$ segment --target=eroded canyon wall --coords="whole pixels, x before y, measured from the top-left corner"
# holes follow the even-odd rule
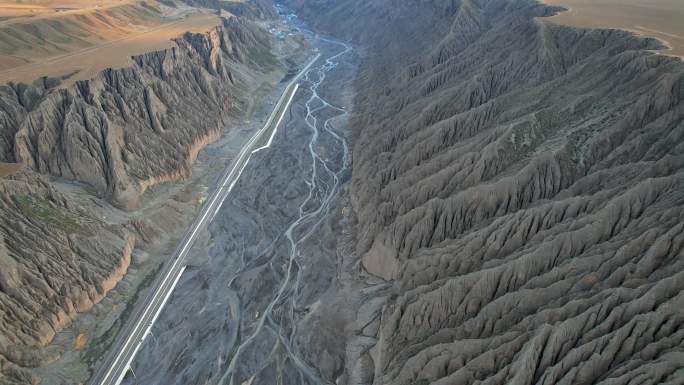
[[[542,23],[537,19],[560,10],[531,0],[329,1],[288,1],[320,31],[353,41],[363,54],[352,123],[354,134],[352,200],[358,220],[357,250],[367,271],[392,283],[392,293],[386,300],[373,348],[358,362],[347,362],[361,384],[577,384],[680,383],[684,377],[684,146],[684,65],[681,60],[651,52],[661,44],[618,30],[587,30]]]
[[[33,383],[36,379],[23,369],[40,365],[50,358],[41,350],[79,312],[86,311],[101,300],[109,290],[113,289],[127,271],[136,239],[134,227],[108,225],[95,215],[70,202],[68,198],[56,190],[44,177],[29,170],[23,170],[0,179],[0,305],[0,382]]]
[[[135,65],[129,68],[106,70],[93,80],[79,82],[65,89],[51,90],[38,83],[30,86],[9,84],[0,88],[0,132],[4,133],[0,146],[0,161],[21,163],[38,172],[85,183],[118,206],[127,209],[136,209],[140,197],[147,187],[158,182],[178,179],[187,174],[198,149],[215,139],[231,117],[239,116],[249,95],[244,82],[245,78],[257,76],[274,64],[270,57],[268,35],[253,23],[236,17],[229,17],[217,28],[206,34],[188,34],[176,40],[177,47],[134,57]]]

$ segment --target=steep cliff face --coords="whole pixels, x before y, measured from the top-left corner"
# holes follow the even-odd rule
[[[3,134],[0,143],[0,159],[9,162],[19,162],[36,171],[85,183],[123,209],[134,209],[146,188],[155,183],[181,178],[187,174],[199,148],[216,138],[231,117],[239,115],[247,95],[243,84],[246,77],[257,76],[267,63],[262,60],[269,47],[268,37],[251,22],[232,17],[208,34],[189,34],[177,40],[177,47],[134,57],[134,67],[104,71],[95,79],[78,83],[66,89],[48,90],[40,86],[9,85],[0,88],[0,128]]]
[[[494,0],[366,2],[292,1],[321,30],[356,41],[367,54],[357,82],[352,198],[359,221],[357,250],[367,271],[392,282],[393,294],[386,300],[374,347],[363,360],[346,364],[369,373],[364,382],[378,384],[452,384],[456,383],[579,384],[676,383],[682,381],[684,275],[684,65],[680,60],[645,51],[659,47],[658,42],[615,30],[586,30],[543,24],[535,18],[558,11],[531,0]]]

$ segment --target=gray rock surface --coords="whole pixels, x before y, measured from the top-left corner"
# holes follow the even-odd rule
[[[370,351],[374,374],[363,376],[369,358],[345,363],[356,370],[353,383],[396,384],[626,384],[682,383],[684,379],[683,343],[684,259],[684,66],[680,60],[646,51],[659,47],[658,42],[615,30],[586,30],[541,23],[536,18],[559,10],[529,0],[375,1],[290,1],[319,30],[355,41],[366,54],[356,83],[358,94],[351,123],[354,134],[352,199],[359,220],[357,249],[368,271],[391,282],[393,289],[385,303],[374,346]]]

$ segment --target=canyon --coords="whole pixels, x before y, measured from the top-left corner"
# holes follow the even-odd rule
[[[73,322],[109,312],[102,307],[148,254],[171,255],[160,245],[172,246],[203,200],[192,200],[197,165],[225,167],[286,85],[307,62],[291,104],[267,145],[254,152],[189,253],[187,264],[127,369],[123,384],[550,384],[678,384],[684,377],[684,66],[665,41],[624,30],[562,21],[568,5],[556,0],[328,0],[238,1],[188,0],[183,6],[230,13],[207,32],[182,34],[170,48],[134,56],[129,67],[105,70],[91,79],[58,86],[44,78],[31,84],[9,83],[0,89],[0,384],[63,384],[86,381],[107,349],[115,349],[113,330],[91,344],[94,357],[51,354],[50,346]],[[169,199],[187,202],[158,213],[148,206]],[[75,375],[66,369],[65,359],[88,363]],[[198,179],[213,189],[216,173]]]
[[[181,179],[188,170],[201,147],[214,140],[230,116],[238,116],[244,97],[240,93],[232,66],[248,62],[267,48],[268,43],[258,30],[237,18],[226,19],[221,26],[206,34],[188,35],[176,41],[177,47],[134,57],[135,66],[116,70],[106,70],[94,79],[77,83],[71,87],[53,92],[43,85],[9,85],[2,89],[3,124],[2,161],[20,163],[36,171],[84,183],[119,207],[131,210],[137,207],[139,198],[149,186],[164,181]],[[191,91],[194,98],[186,97]]]

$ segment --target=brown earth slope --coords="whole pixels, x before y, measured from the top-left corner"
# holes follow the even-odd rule
[[[625,31],[583,29],[538,22],[538,17],[552,15],[557,9],[531,0],[327,1],[289,1],[319,30],[355,41],[366,55],[358,79],[353,125],[355,132],[352,196],[358,220],[358,250],[366,270],[391,282],[394,292],[386,300],[377,332],[368,333],[375,345],[356,362],[346,362],[349,377],[368,384],[630,384],[681,383],[684,379],[684,65],[680,60],[646,51],[660,47],[656,40],[639,38]]]

